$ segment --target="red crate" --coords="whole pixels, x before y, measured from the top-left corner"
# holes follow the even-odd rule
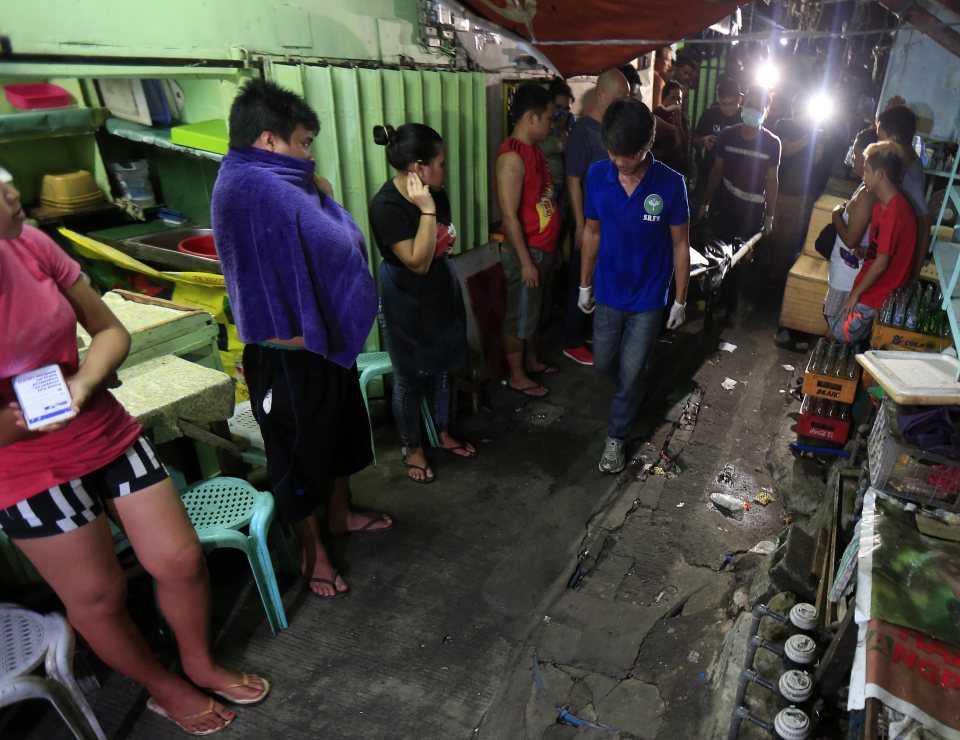
[[[813,411],[816,400],[814,396],[806,395],[802,404],[797,424],[797,433],[811,438],[842,444],[848,440],[851,425],[852,407],[848,404],[836,404],[844,406],[847,410],[847,420],[816,415]]]
[[[48,83],[25,83],[5,85],[3,89],[10,104],[17,108],[26,110],[64,107],[70,105],[70,95],[66,90],[59,86]]]

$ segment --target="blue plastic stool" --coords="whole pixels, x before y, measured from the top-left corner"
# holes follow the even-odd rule
[[[272,541],[281,567],[294,572],[294,566],[287,543],[274,519],[274,502],[271,494],[258,491],[243,479],[219,477],[192,486],[183,495],[183,503],[200,539],[201,544],[206,551],[224,547],[239,549],[246,554],[273,634],[288,627],[287,621],[268,547],[268,541]],[[248,527],[247,535],[238,530]]]
[[[357,359],[357,366],[360,373],[359,381],[364,402],[369,417],[369,404],[367,392],[367,385],[375,379],[394,372],[394,368],[388,352],[361,353]],[[421,413],[428,440],[432,447],[437,447],[439,443],[438,437],[429,407],[426,399],[421,399]],[[376,464],[376,456],[371,422],[371,447],[374,457],[374,464]]]

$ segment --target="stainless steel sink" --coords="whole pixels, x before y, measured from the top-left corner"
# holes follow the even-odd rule
[[[180,242],[189,237],[207,235],[212,235],[212,229],[197,227],[185,227],[127,238],[122,241],[126,252],[134,257],[157,265],[169,270],[222,273],[219,260],[191,255],[180,252],[177,247]]]

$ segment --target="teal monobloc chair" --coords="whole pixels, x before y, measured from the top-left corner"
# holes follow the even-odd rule
[[[371,352],[360,354],[357,359],[357,367],[360,374],[359,380],[362,394],[369,418],[368,384],[375,379],[394,372],[394,368],[388,352]],[[421,403],[421,414],[429,442],[432,447],[438,447],[438,437],[427,400],[423,399]],[[376,464],[376,458],[371,420],[371,449],[374,455],[374,464]]]
[[[246,554],[273,634],[288,627],[287,621],[268,547],[269,542],[273,543],[281,567],[294,572],[294,566],[287,543],[274,518],[274,502],[271,494],[259,491],[246,481],[229,477],[218,477],[191,486],[182,496],[185,507],[202,545],[206,551],[227,547],[241,550]]]

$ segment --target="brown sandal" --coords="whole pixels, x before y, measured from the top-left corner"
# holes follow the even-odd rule
[[[208,688],[208,690],[225,700],[234,704],[241,705],[251,705],[259,703],[265,699],[270,690],[271,686],[267,679],[257,675],[252,676],[242,672],[243,681],[240,683],[234,683],[219,689]],[[263,685],[262,691],[257,696],[247,699],[238,699],[233,697],[226,693],[228,690],[236,688],[245,688],[251,686],[251,678],[259,679]]]

